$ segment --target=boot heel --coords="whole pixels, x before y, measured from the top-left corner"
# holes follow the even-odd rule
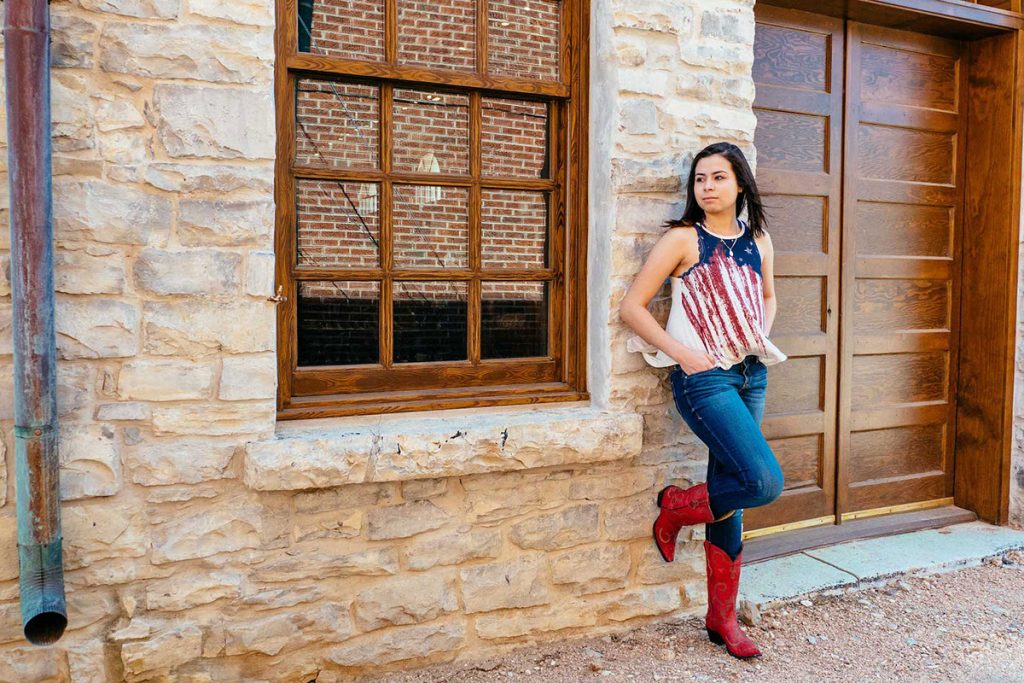
[[[711,642],[717,645],[721,645],[725,642],[723,638],[715,631],[706,628],[707,633],[709,638]]]

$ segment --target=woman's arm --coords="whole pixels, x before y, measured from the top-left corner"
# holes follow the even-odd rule
[[[647,309],[648,304],[680,262],[695,260],[697,249],[695,234],[692,229],[674,228],[667,231],[654,246],[646,261],[619,305],[619,317],[644,340],[660,349],[679,364],[687,374],[707,369],[715,365],[714,359],[707,353],[690,348],[670,336]]]
[[[761,261],[763,292],[765,311],[765,336],[769,335],[777,310],[777,301],[775,296],[773,270],[774,251],[770,236],[766,231],[762,243],[758,245],[761,251]]]

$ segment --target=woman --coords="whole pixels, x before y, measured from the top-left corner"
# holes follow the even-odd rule
[[[788,358],[767,339],[776,310],[773,282],[773,251],[758,191],[748,163],[739,148],[729,143],[716,143],[702,149],[693,160],[687,182],[687,202],[681,219],[665,223],[669,228],[656,244],[620,305],[620,318],[638,334],[627,342],[627,349],[643,351],[647,362],[657,367],[672,366],[669,376],[677,411],[709,449],[707,481],[685,489],[669,485],[658,494],[659,513],[653,528],[655,542],[665,561],[673,561],[677,535],[682,526],[704,522],[706,533],[704,544],[708,582],[708,609],[705,622],[709,638],[739,659],[760,656],[760,651],[737,624],[735,612],[742,552],[742,509],[769,504],[781,494],[784,474],[760,430],[767,382],[767,367]],[[646,306],[671,274],[672,304],[665,330],[650,313]],[[749,225],[737,217],[746,206]]]

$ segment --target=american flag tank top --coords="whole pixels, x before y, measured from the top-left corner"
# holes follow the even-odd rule
[[[739,237],[727,237],[711,232],[700,223],[696,225],[700,254],[699,261],[680,276],[671,276],[671,305],[666,331],[683,344],[695,350],[702,349],[716,359],[716,365],[724,369],[742,361],[748,355],[757,355],[766,366],[785,361],[788,357],[770,341],[764,333],[765,319],[760,252],[747,223],[740,221],[743,232]],[[642,352],[647,362],[656,367],[675,365],[676,361],[635,334],[627,343],[627,350]]]

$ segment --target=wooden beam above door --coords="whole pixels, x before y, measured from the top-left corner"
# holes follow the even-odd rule
[[[1020,11],[1020,0],[1011,0],[1018,12],[960,0],[758,0],[757,5],[768,5],[812,12],[817,14],[850,19],[858,22],[940,36],[969,40],[987,37],[1000,33],[1024,28],[1024,15]]]

